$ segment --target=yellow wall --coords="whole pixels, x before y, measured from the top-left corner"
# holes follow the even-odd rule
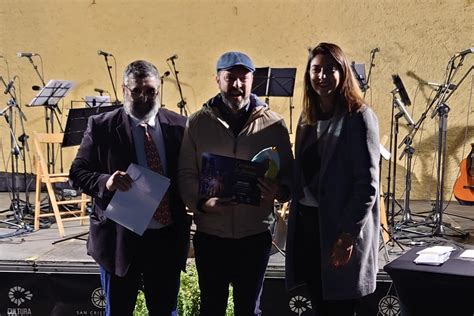
[[[45,79],[68,79],[76,82],[76,87],[61,105],[63,125],[72,100],[78,100],[87,95],[94,95],[93,88],[112,90],[103,58],[97,55],[98,49],[113,53],[117,59],[118,81],[124,66],[134,59],[146,59],[156,64],[162,72],[167,70],[166,58],[176,53],[179,57],[176,62],[190,114],[199,109],[203,102],[216,93],[214,78],[216,58],[227,50],[242,50],[251,56],[258,67],[298,67],[294,101],[293,128],[300,111],[302,81],[307,48],[321,41],[329,41],[339,44],[351,60],[368,64],[370,49],[380,47],[381,51],[376,57],[371,86],[367,98],[379,117],[382,135],[390,132],[392,73],[400,74],[415,105],[410,108],[416,121],[424,111],[430,90],[425,87],[418,91],[418,81],[406,73],[411,72],[425,81],[441,82],[449,59],[456,52],[473,46],[474,0],[417,1],[413,0],[393,1],[374,0],[358,1],[341,1],[277,0],[273,1],[163,0],[0,0],[0,54],[8,60],[10,76],[18,75],[21,79],[22,107],[28,119],[26,124],[27,134],[45,130],[44,109],[24,107],[34,95],[30,87],[41,83],[27,59],[15,57],[17,52],[38,52],[43,57]],[[464,145],[474,141],[472,128],[472,108],[471,101],[473,80],[472,72],[449,101],[448,160],[446,188],[449,194],[456,176]],[[435,197],[436,169],[434,155],[437,140],[435,120],[428,117],[414,141],[416,156],[412,198],[426,199]],[[166,78],[164,86],[164,102],[168,108],[177,111],[178,94],[174,79]],[[271,98],[270,106],[283,115],[289,126],[289,103],[287,99]],[[2,154],[8,159],[10,145],[6,123],[1,120]],[[403,193],[404,160],[399,162],[397,197]],[[469,55],[459,75],[463,75],[472,64],[474,55]],[[7,77],[5,60],[0,60],[0,75]],[[73,154],[65,154],[65,166],[69,164]],[[403,138],[408,130],[402,125],[399,138]],[[1,93],[0,102],[4,106],[8,99]],[[465,140],[466,123],[471,127]],[[11,168],[0,163],[2,170]]]

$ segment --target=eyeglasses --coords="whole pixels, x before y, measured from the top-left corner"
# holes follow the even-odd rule
[[[141,90],[141,89],[137,87],[133,89],[130,89],[127,85],[123,85],[130,91],[132,98],[136,99],[143,95],[146,99],[155,98],[159,91],[154,88],[150,88],[146,90]]]
[[[227,83],[232,83],[236,81],[237,79],[242,83],[246,83],[251,80],[252,76],[250,75],[235,76],[226,74],[226,75],[223,76],[224,81],[229,82]]]

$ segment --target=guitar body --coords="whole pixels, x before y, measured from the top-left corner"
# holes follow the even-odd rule
[[[474,154],[472,150],[467,158],[462,160],[460,167],[460,175],[456,181],[454,187],[454,195],[458,201],[462,204],[467,204],[469,205],[474,204],[474,173],[472,169],[474,168]]]

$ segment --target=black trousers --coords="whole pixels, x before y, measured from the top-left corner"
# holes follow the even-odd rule
[[[178,234],[175,225],[172,224],[161,229],[154,229],[146,230],[143,236],[140,237],[140,243],[136,252],[136,256],[125,277],[119,277],[108,272],[104,268],[100,267],[101,279],[102,286],[105,292],[106,300],[106,316],[123,315],[132,315],[135,305],[138,292],[143,282],[146,304],[150,315],[163,316],[176,315],[177,298],[179,289],[180,277],[180,260],[176,245],[176,242]]]
[[[200,316],[216,316],[225,315],[229,292],[229,284],[232,284],[233,290],[234,314],[238,316],[260,315],[259,299],[263,283],[265,270],[268,263],[271,246],[271,233],[267,231],[262,233],[238,239],[222,238],[200,232],[195,233],[193,240],[195,253],[196,266],[198,273],[201,295]]]

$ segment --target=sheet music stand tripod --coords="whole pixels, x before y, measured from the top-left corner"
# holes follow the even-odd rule
[[[256,68],[254,75],[254,79],[252,87],[252,92],[258,96],[265,96],[265,102],[269,104],[269,96],[278,97],[289,97],[289,112],[290,114],[289,133],[292,134],[292,112],[294,108],[293,103],[293,96],[296,72],[297,68],[279,68],[264,67],[260,68]]]
[[[112,111],[120,107],[120,105],[112,105],[108,106],[104,106],[93,108],[79,108],[75,109],[71,108],[69,111],[65,129],[62,147],[68,147],[73,146],[80,145],[84,134],[87,128],[87,124],[89,117],[98,114]],[[82,237],[88,234],[90,232],[88,231],[72,235],[55,241],[51,244],[61,243],[60,242],[72,239],[79,239],[84,240]]]
[[[28,106],[45,106],[45,117],[46,133],[54,133],[54,117],[56,117],[61,132],[64,132],[59,118],[57,112],[61,113],[57,105],[59,101],[65,97],[68,92],[72,89],[74,85],[72,81],[62,80],[50,80],[33,99]],[[55,169],[55,159],[54,146],[48,146],[47,149],[48,171],[50,172]],[[60,155],[61,163],[61,173],[62,171],[62,155]]]
[[[110,105],[108,106],[92,107],[76,108],[72,108],[69,110],[64,133],[64,137],[62,147],[67,147],[79,145],[82,141],[83,135],[87,128],[87,123],[90,116],[98,114],[112,111],[120,107],[120,105]],[[82,101],[71,101],[71,104],[78,102],[86,102]]]

